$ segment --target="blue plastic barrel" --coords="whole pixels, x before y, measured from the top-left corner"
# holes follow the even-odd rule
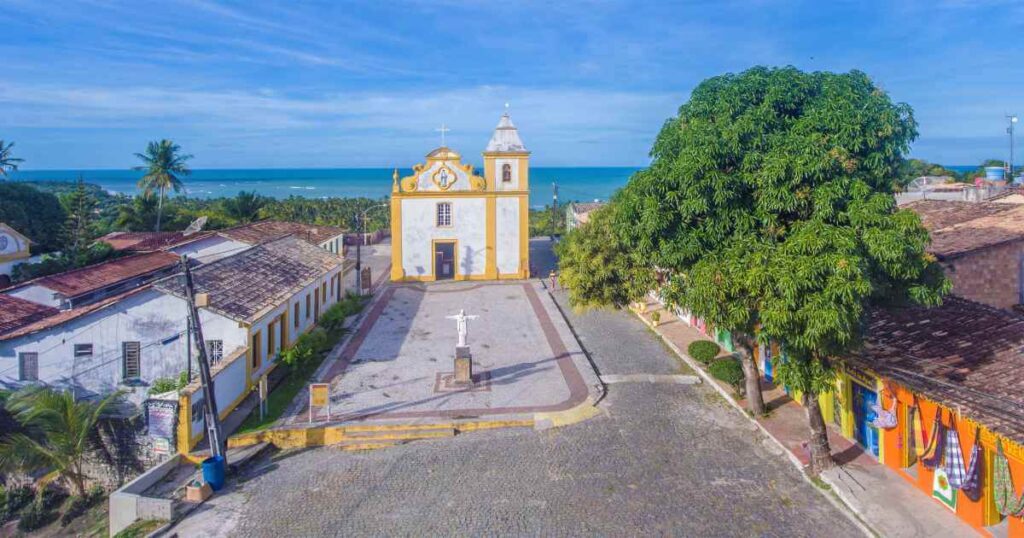
[[[202,470],[204,481],[210,485],[213,491],[219,491],[224,486],[225,480],[225,469],[224,458],[221,456],[213,456],[202,461]]]

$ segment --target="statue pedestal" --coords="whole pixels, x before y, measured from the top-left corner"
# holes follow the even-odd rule
[[[469,346],[456,346],[454,362],[454,383],[467,385],[473,383],[472,364],[472,358]]]

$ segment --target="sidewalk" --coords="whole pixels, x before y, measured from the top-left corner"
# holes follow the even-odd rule
[[[829,441],[838,467],[821,474],[820,479],[831,487],[831,491],[856,514],[875,533],[888,537],[957,537],[978,535],[976,531],[943,507],[887,468],[829,425]],[[809,464],[809,453],[806,444],[809,435],[806,412],[803,407],[791,399],[782,389],[763,381],[763,395],[770,414],[756,421],[762,431],[784,449],[791,462],[802,470]],[[660,325],[652,328],[666,343],[740,411],[747,415],[742,401],[734,398],[732,388],[709,377],[701,366],[684,352],[691,342],[708,338],[654,301],[648,301],[644,314],[637,314],[650,326],[652,312],[660,311]]]

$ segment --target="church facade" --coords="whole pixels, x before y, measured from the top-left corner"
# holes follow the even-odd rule
[[[395,281],[479,280],[520,279],[529,277],[528,221],[529,187],[529,154],[507,112],[501,118],[483,154],[483,176],[477,175],[472,165],[463,163],[460,154],[444,145],[428,154],[425,163],[414,165],[412,175],[400,178],[396,170],[393,180],[391,207],[392,260],[391,279]]]

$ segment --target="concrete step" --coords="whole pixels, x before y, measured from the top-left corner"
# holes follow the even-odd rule
[[[341,441],[356,441],[363,440],[368,441],[391,440],[399,440],[404,441],[422,439],[432,439],[453,437],[456,433],[454,428],[449,428],[445,429],[409,430],[389,430],[354,432],[345,432],[342,437]]]
[[[445,430],[454,428],[455,424],[451,422],[446,422],[442,423],[428,423],[424,424],[406,423],[380,424],[355,424],[340,426],[340,430],[346,434],[350,433],[373,432],[423,430]]]
[[[383,449],[393,447],[403,443],[405,441],[393,440],[382,440],[378,441],[362,440],[346,440],[335,444],[329,445],[334,448],[345,451],[365,451]]]

